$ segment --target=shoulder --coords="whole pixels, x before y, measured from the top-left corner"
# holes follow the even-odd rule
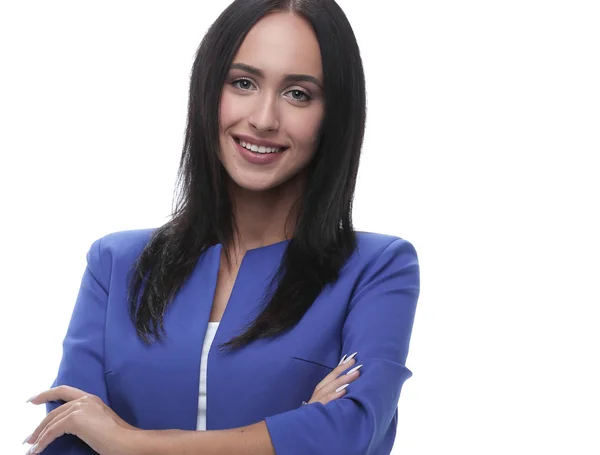
[[[104,254],[119,255],[135,255],[139,254],[149,241],[156,230],[156,228],[149,228],[145,229],[127,230],[109,233],[95,241],[99,244],[99,247]]]
[[[395,236],[370,232],[357,232],[357,244],[356,249],[344,267],[344,271],[358,289],[371,283],[384,281],[388,279],[398,282],[406,280],[410,287],[419,288],[419,262],[416,250],[412,243],[403,238]]]
[[[121,266],[128,267],[134,263],[150,240],[157,228],[142,229],[118,231],[109,233],[95,240],[92,244],[87,254],[87,259],[88,265],[91,269],[96,270],[100,269],[103,275],[108,274],[116,267]]]
[[[403,253],[407,253],[416,257],[417,253],[415,248],[411,242],[403,238],[390,235],[371,232],[356,231],[357,244],[355,254],[356,257],[368,262],[377,258],[384,254],[390,255],[394,255]]]

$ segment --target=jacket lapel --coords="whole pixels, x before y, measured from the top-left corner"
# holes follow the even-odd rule
[[[201,351],[213,302],[220,259],[220,244],[209,248],[198,261],[191,275],[174,299],[165,318],[166,337],[157,367],[156,379],[161,390],[157,397],[148,397],[149,400],[158,400],[161,402],[154,403],[156,412],[162,415],[158,418],[162,428],[173,428],[185,430],[196,430],[198,406]]]

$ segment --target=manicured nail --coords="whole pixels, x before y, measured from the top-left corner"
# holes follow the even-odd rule
[[[338,393],[342,391],[347,387],[348,387],[349,384],[345,384],[339,387],[339,388],[334,391],[337,393]]]
[[[343,361],[342,364],[346,364],[347,363],[352,359],[354,358],[357,353],[358,352],[355,352]]]
[[[23,442],[23,444],[27,443],[30,439],[32,435],[31,433]]]
[[[36,395],[35,395],[31,397],[28,399],[27,399],[26,403],[30,402],[36,398],[39,394],[38,394]]]
[[[349,375],[353,373],[362,367],[362,364],[359,365],[354,367],[345,374],[348,375]]]
[[[339,363],[338,362],[338,366],[341,365],[345,358],[346,358],[347,354],[345,354],[341,359]]]
[[[30,448],[29,452],[30,454],[37,453],[36,450],[38,446],[36,443],[35,445]]]

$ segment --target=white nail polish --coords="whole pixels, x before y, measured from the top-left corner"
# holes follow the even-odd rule
[[[343,361],[342,364],[346,364],[347,363],[353,358],[354,358],[357,353],[358,352],[355,352]]]
[[[38,445],[37,444],[33,446],[32,446],[29,451],[30,454],[36,453],[35,450],[36,450]]]
[[[345,374],[348,375],[349,375],[356,371],[362,367],[362,364],[359,365],[354,367]]]
[[[338,362],[338,366],[342,364],[342,363],[345,359],[347,355],[346,353],[341,359],[339,363]]]
[[[350,384],[345,384],[339,387],[339,388],[334,391],[337,393],[338,393],[345,389]]]
[[[31,437],[32,435],[31,433],[23,442],[23,444],[27,443]]]

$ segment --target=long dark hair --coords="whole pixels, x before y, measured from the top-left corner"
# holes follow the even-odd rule
[[[352,205],[366,118],[366,99],[363,67],[356,39],[346,16],[334,0],[235,0],[218,18],[205,35],[197,51],[191,75],[186,133],[178,176],[178,196],[171,220],[157,229],[132,268],[129,286],[129,311],[139,337],[146,343],[161,339],[164,330],[163,319],[166,309],[191,273],[203,251],[215,244],[230,245],[234,234],[232,204],[227,191],[227,174],[218,158],[219,142],[218,112],[221,92],[233,58],[249,30],[263,17],[274,12],[289,12],[301,16],[311,24],[319,42],[323,68],[325,109],[319,146],[310,164],[293,236],[288,243],[280,266],[272,283],[278,282],[265,297],[269,302],[254,321],[220,348],[237,349],[259,338],[276,336],[297,324],[326,285],[337,280],[340,270],[356,247],[356,238],[351,219]]]

